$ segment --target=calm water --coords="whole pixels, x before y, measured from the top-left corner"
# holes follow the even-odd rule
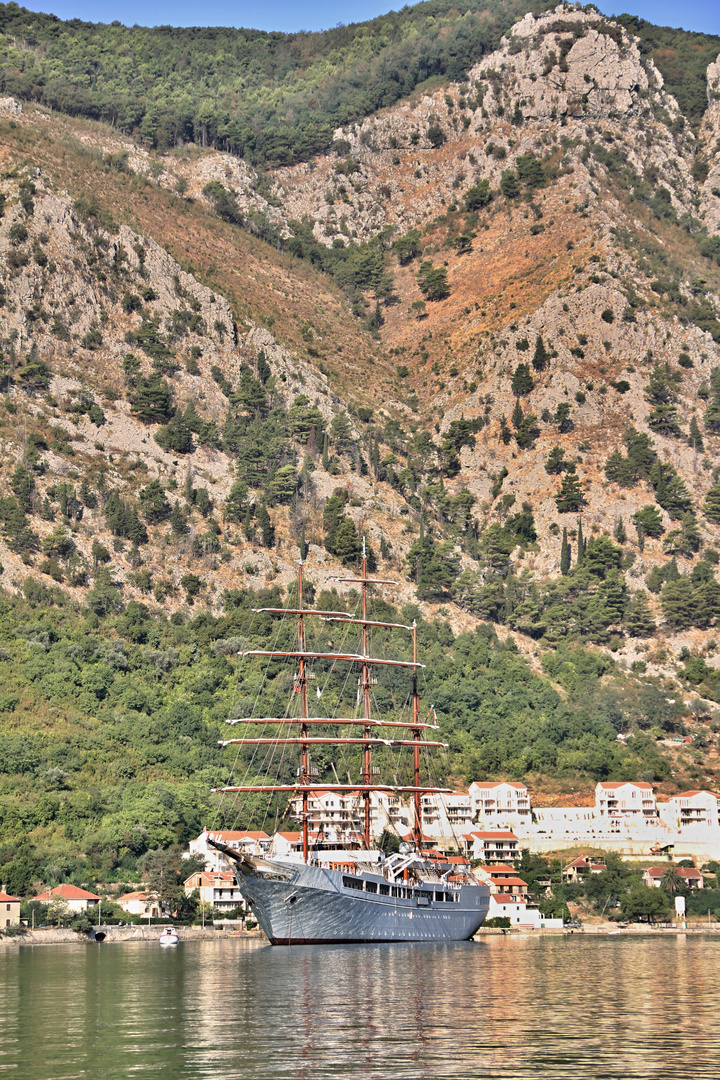
[[[490,938],[482,942],[450,946],[414,945],[276,948],[238,940],[188,943],[165,951],[155,943],[28,947],[0,950],[0,1074],[20,1080],[117,1080],[126,1078],[174,1080],[355,1077],[385,1080],[432,1077],[573,1080],[647,1078],[682,1080],[718,1079],[720,1072],[720,940],[708,937],[653,937],[633,937]]]

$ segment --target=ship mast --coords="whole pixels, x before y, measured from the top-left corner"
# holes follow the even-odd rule
[[[309,746],[307,742],[308,734],[307,682],[305,667],[306,659],[304,653],[303,588],[303,561],[300,559],[298,574],[298,635],[299,667],[298,686],[300,697],[301,739],[301,758],[300,777],[302,788],[302,830],[303,860],[307,864],[309,856],[308,799],[309,770],[308,766]]]
[[[414,839],[417,851],[421,849],[422,841],[421,793],[419,789],[420,779],[420,740],[421,734],[419,724],[419,705],[417,668],[415,665],[412,670],[413,689],[412,698],[412,717],[413,725],[411,730],[413,735],[414,781],[415,790],[414,797]],[[413,655],[413,663],[417,665],[417,623],[414,619],[412,629]]]
[[[363,537],[362,578],[362,651],[364,659],[362,669],[363,717],[367,722],[370,718],[370,671],[367,663],[368,651],[367,594],[367,563],[365,538]],[[363,736],[366,741],[364,749],[364,783],[367,789],[364,796],[364,836],[366,849],[370,849],[371,829],[371,794],[369,789],[371,780],[371,756],[370,725],[366,722],[363,731]]]
[[[298,669],[293,688],[300,698],[299,715],[295,717],[238,717],[227,720],[228,724],[299,725],[299,736],[243,737],[220,740],[220,745],[294,745],[300,748],[300,761],[295,784],[226,785],[213,791],[228,793],[287,793],[301,798],[302,846],[303,861],[310,861],[309,800],[311,795],[318,792],[357,793],[362,797],[364,812],[363,834],[366,848],[371,848],[371,797],[373,792],[413,796],[415,816],[413,837],[419,851],[422,843],[422,794],[450,793],[450,789],[420,785],[420,746],[448,748],[444,743],[421,738],[424,729],[437,730],[437,723],[420,722],[417,671],[424,666],[417,660],[417,626],[368,619],[367,592],[369,586],[400,584],[394,581],[368,577],[366,548],[363,540],[362,577],[340,578],[341,582],[361,586],[362,618],[354,618],[346,612],[305,608],[303,598],[303,561],[298,564],[298,608],[267,608],[253,609],[258,613],[296,616],[298,620],[298,650],[244,650],[240,656],[297,659]],[[361,666],[359,683],[363,699],[361,718],[309,716],[307,694],[308,662],[316,659],[346,662]],[[374,681],[371,671],[375,665],[410,668],[412,673],[412,717],[406,721],[384,721],[371,715],[370,691]],[[312,783],[310,753],[314,745],[362,746],[362,784]],[[311,652],[305,646],[305,620],[308,616],[319,617],[325,622],[361,625],[361,653]],[[413,785],[373,783],[371,748],[376,746],[413,748]],[[371,656],[369,650],[369,627],[406,630],[412,633],[412,661],[395,660]],[[362,735],[339,736],[311,735],[312,725],[344,725],[362,727]],[[411,739],[381,737],[372,733],[373,727],[410,729]]]

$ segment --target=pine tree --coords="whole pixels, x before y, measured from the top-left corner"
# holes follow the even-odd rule
[[[532,359],[532,364],[534,369],[539,372],[545,371],[549,364],[550,356],[545,347],[542,337],[538,333],[536,340],[535,352]]]
[[[713,523],[720,523],[720,482],[716,482],[710,489],[707,494],[703,507],[703,513],[708,520]]]
[[[566,526],[563,530],[560,563],[560,571],[562,575],[567,575],[569,572],[571,564],[571,549],[568,540],[567,529]]]
[[[529,394],[534,388],[534,383],[528,367],[525,363],[519,363],[516,368],[512,378],[511,385],[512,392],[517,397]]]
[[[689,446],[696,451],[700,451],[704,450],[704,440],[695,415],[693,415],[690,422],[688,440]]]
[[[552,475],[559,475],[566,466],[564,459],[564,449],[556,445],[551,450],[545,464],[545,471]]]
[[[232,486],[224,507],[224,520],[231,521],[239,523],[243,520],[248,509],[247,504],[248,486],[243,480],[237,479]]]
[[[560,490],[555,499],[557,508],[560,513],[575,512],[581,510],[583,506],[587,505],[583,487],[577,474],[568,472],[563,477]]]
[[[172,508],[169,519],[170,524],[173,536],[177,538],[187,535],[189,528],[185,514],[180,506],[179,502],[175,502]]]
[[[83,478],[79,491],[79,496],[82,503],[91,510],[97,506],[97,498],[90,485],[87,478]]]
[[[263,546],[269,548],[274,547],[275,532],[265,503],[260,503],[258,508],[257,515],[258,523],[261,529],[262,541]]]

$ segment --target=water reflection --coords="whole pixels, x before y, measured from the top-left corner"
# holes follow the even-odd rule
[[[175,950],[162,950],[156,943],[5,949],[0,954],[0,1072],[26,1080],[123,1080],[142,1075],[157,1080],[213,1080],[357,1078],[361,1080],[449,1077],[489,1080],[576,1080],[650,1080],[671,1073],[683,1080],[716,1080],[720,1055],[720,1023],[715,1006],[720,990],[720,941],[710,937],[655,937],[650,934],[637,937],[491,938],[476,944],[272,948],[238,940],[184,944]]]

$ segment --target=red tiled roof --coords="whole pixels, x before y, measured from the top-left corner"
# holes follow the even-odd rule
[[[502,885],[521,886],[524,888],[528,888],[527,883],[518,878],[503,878],[493,883],[497,885]]]
[[[593,867],[591,866],[606,868],[606,864],[600,860],[589,859],[581,856],[577,858],[563,868],[563,872],[564,872],[572,868]]]
[[[662,877],[665,872],[669,869],[674,869],[680,877],[688,879],[699,879],[703,880],[703,874],[695,869],[687,867],[679,867],[661,866],[659,867],[651,867],[646,871],[649,876],[654,877]]]
[[[516,835],[511,832],[494,831],[479,832],[475,831],[467,835],[469,838],[502,840],[508,839],[518,841]]]
[[[698,790],[691,790],[679,793],[673,797],[674,799],[683,798],[688,798],[700,795],[709,795],[714,798],[720,798],[720,796],[715,793],[711,792],[706,789],[700,789]]]
[[[89,892],[83,889],[70,884],[64,883],[33,898],[42,902],[47,902],[56,897],[67,900],[78,900],[82,899],[95,900],[101,900],[100,896]]]
[[[526,785],[518,782],[506,781],[487,783],[476,782],[475,783],[478,788],[485,789],[490,789],[497,788],[504,785],[523,791],[527,791]]]
[[[21,903],[22,901],[18,898],[8,894],[3,891],[0,891],[0,902],[4,902]]]
[[[634,786],[634,787],[646,790],[652,790],[652,785],[647,782],[640,782],[626,781],[624,782],[599,782],[599,787],[608,790],[615,790],[627,786]]]

